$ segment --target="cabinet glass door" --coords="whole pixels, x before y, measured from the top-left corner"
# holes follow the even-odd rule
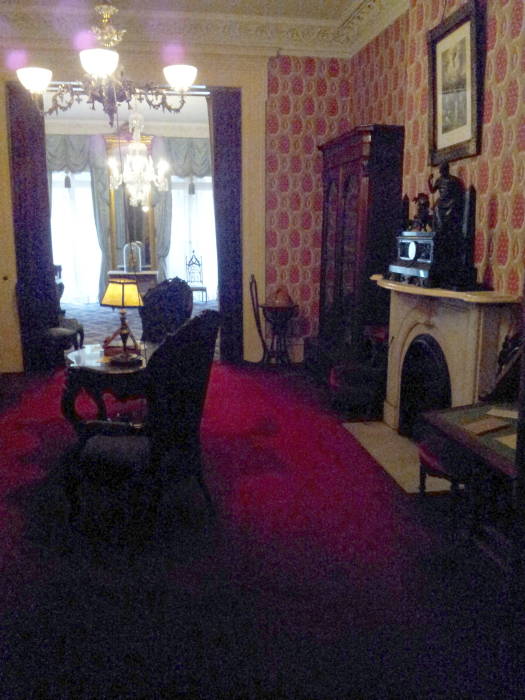
[[[328,185],[325,214],[325,230],[323,238],[322,264],[323,272],[323,286],[321,290],[321,305],[323,314],[332,306],[336,293],[336,285],[337,281],[336,277],[338,252],[337,239],[337,219],[338,197],[338,187],[336,181],[331,181]]]
[[[353,294],[355,291],[356,273],[356,248],[358,221],[358,207],[359,181],[357,173],[350,173],[344,182],[343,189],[343,208],[341,266],[341,287],[343,295]]]

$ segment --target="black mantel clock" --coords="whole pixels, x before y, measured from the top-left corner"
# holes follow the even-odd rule
[[[434,232],[415,231],[409,230],[401,233],[396,237],[397,243],[397,258],[394,263],[389,265],[389,277],[394,280],[413,283],[424,287],[433,286],[432,282],[434,254]]]
[[[389,277],[394,280],[424,287],[438,287],[455,290],[479,290],[476,269],[473,263],[475,226],[475,190],[471,186],[465,193],[461,181],[449,172],[448,163],[441,163],[439,177],[434,185],[432,176],[429,177],[429,187],[431,194],[439,190],[439,197],[430,214],[430,198],[424,193],[419,193],[414,200],[417,204],[416,218],[396,237],[397,245],[397,258],[389,267]]]

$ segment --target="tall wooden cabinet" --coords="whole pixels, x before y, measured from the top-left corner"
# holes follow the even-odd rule
[[[371,125],[359,127],[320,146],[323,158],[323,181],[324,197],[320,289],[319,337],[306,340],[305,349],[305,363],[318,374],[327,379],[331,368],[363,354],[364,333],[372,327],[387,326],[389,310],[389,294],[368,278],[375,273],[386,273],[395,255],[395,238],[402,227],[402,167],[404,131],[402,126]]]

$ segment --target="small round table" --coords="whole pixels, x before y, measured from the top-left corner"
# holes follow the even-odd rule
[[[271,339],[269,347],[264,341],[263,346],[263,357],[261,362],[271,364],[271,363],[287,365],[291,363],[287,347],[287,338],[289,323],[297,311],[298,307],[296,304],[288,305],[260,304],[265,320],[270,324],[271,332]]]
[[[110,356],[105,355],[104,350],[101,344],[87,345],[81,349],[73,351],[66,355],[67,361],[66,380],[61,405],[64,417],[78,430],[82,422],[82,418],[76,410],[76,399],[82,391],[86,392],[94,402],[97,408],[97,419],[104,421],[107,417],[106,407],[103,397],[104,393],[109,393],[121,400],[144,394],[146,386],[144,370],[150,357],[157,345],[152,343],[141,343],[141,363],[132,367],[122,367],[110,363]]]

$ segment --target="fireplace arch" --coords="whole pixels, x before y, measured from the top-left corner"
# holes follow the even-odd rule
[[[425,333],[416,336],[411,343],[405,354],[401,372],[400,391],[399,434],[417,438],[417,420],[419,415],[426,410],[448,408],[451,404],[451,383],[446,358],[439,344],[433,336]]]
[[[412,343],[420,335],[431,335],[444,355],[450,383],[451,406],[467,405],[478,401],[480,396],[492,390],[496,375],[498,354],[505,337],[521,316],[521,307],[518,298],[490,291],[459,292],[434,288],[421,288],[384,279],[378,275],[377,283],[391,292],[389,335],[389,346],[386,396],[384,404],[384,422],[395,430],[399,429],[400,415],[401,377],[405,356]]]

